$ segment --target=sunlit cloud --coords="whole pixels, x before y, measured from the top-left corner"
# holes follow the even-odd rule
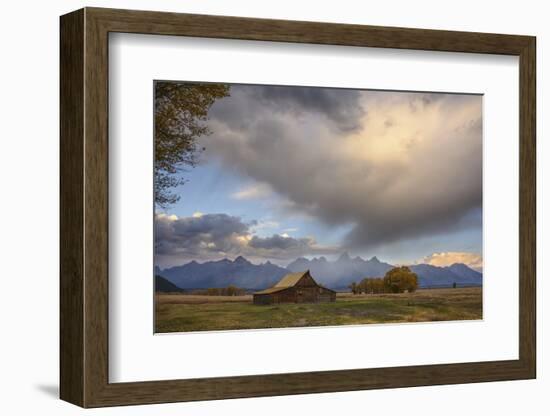
[[[244,200],[259,199],[264,198],[270,195],[272,191],[270,187],[264,184],[257,184],[250,186],[232,194],[232,198],[239,200]]]
[[[483,259],[481,255],[476,253],[462,252],[438,252],[422,258],[416,263],[423,263],[441,267],[444,266],[449,266],[456,263],[462,263],[477,271],[483,271]]]

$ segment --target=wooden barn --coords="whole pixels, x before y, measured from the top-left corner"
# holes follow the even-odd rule
[[[283,303],[307,303],[330,302],[334,302],[336,298],[336,292],[320,285],[315,281],[308,270],[308,271],[288,274],[281,279],[277,284],[272,287],[253,294],[253,303],[259,305],[265,305]]]

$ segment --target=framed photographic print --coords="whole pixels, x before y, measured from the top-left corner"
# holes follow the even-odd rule
[[[61,16],[61,399],[86,407],[266,396],[535,378],[536,372],[535,295],[535,37],[89,8]]]

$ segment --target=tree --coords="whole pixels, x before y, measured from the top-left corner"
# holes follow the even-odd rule
[[[158,82],[155,85],[155,114],[154,124],[155,154],[154,173],[155,203],[161,207],[165,207],[178,201],[180,197],[169,190],[186,182],[176,174],[189,167],[194,168],[198,161],[198,156],[204,148],[200,149],[196,142],[198,138],[211,133],[206,124],[209,109],[216,100],[229,95],[229,86],[222,84]]]
[[[368,294],[372,294],[385,293],[389,290],[385,287],[383,278],[363,278],[356,286],[356,292]]]
[[[351,291],[353,294],[357,294],[358,292],[358,286],[356,282],[352,282],[350,286],[349,287]]]
[[[418,286],[418,280],[417,275],[410,270],[406,265],[401,267],[396,267],[388,271],[384,277],[384,285],[387,291],[391,293],[402,293],[406,290],[409,292],[415,292]]]
[[[231,285],[227,287],[225,295],[230,296],[237,296],[238,294],[238,288],[232,285]]]
[[[359,293],[365,293],[365,294],[369,293],[368,290],[368,280],[370,279],[365,278],[360,281],[357,286],[358,286]]]

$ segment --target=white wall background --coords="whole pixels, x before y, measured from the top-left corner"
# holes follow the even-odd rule
[[[550,88],[545,63],[550,53],[550,33],[544,1],[526,0],[521,2],[465,0],[458,2],[390,0],[369,3],[350,0],[303,2],[284,0],[264,2],[240,0],[221,2],[213,0],[173,1],[166,0],[82,1],[56,0],[45,2],[22,1],[5,3],[0,16],[1,43],[0,136],[0,180],[2,200],[0,219],[0,256],[2,267],[0,294],[0,316],[2,342],[0,346],[0,408],[3,414],[45,414],[68,415],[81,413],[81,409],[58,400],[58,84],[58,16],[83,6],[97,6],[319,21],[537,35],[538,39],[538,225],[538,268],[539,360],[537,380],[298,396],[117,408],[87,411],[88,414],[119,415],[151,415],[272,414],[309,412],[313,409],[320,415],[373,413],[439,415],[489,414],[512,415],[520,414],[547,415],[550,407],[546,398],[550,383],[550,361],[544,356],[549,332],[543,330],[546,314],[545,301],[550,301],[549,285],[544,282],[549,260],[544,258],[544,244],[550,236],[550,228],[541,213],[549,208],[550,201],[543,187],[549,177],[550,149],[543,129],[544,103],[550,99]]]

